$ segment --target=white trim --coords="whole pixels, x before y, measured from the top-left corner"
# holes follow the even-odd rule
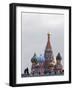
[[[18,84],[22,83],[20,84],[25,83],[30,83],[45,82],[50,82],[57,81],[55,82],[60,81],[65,81],[69,80],[69,12],[66,8],[66,10],[60,9],[53,9],[49,8],[51,9],[45,8],[47,9],[41,8],[35,8],[29,7],[31,8],[27,7],[23,8],[25,7],[17,7],[16,10],[16,44],[17,42],[16,46],[17,44],[16,49],[16,83]],[[48,76],[43,77],[39,78],[41,77],[33,77],[35,78],[31,77],[21,78],[21,12],[24,12],[22,11],[27,12],[33,12],[37,11],[35,12],[50,13],[57,13],[64,14],[65,20],[63,21],[65,21],[64,25],[65,23],[64,28],[64,76],[57,76],[51,77],[53,76],[47,77]]]

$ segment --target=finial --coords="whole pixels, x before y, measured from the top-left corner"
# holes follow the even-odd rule
[[[34,56],[36,56],[36,53],[34,51]]]
[[[51,34],[51,32],[48,32],[48,36],[52,35]]]

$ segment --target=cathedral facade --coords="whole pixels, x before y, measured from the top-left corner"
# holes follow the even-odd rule
[[[48,75],[55,75],[60,74],[58,75],[63,74],[64,74],[63,66],[61,60],[62,62],[62,58],[59,52],[57,56],[56,55],[56,60],[54,60],[54,56],[53,52],[50,38],[51,34],[49,32],[48,34],[48,38],[46,46],[44,53],[44,55],[41,55],[38,57],[35,52],[33,56],[31,59],[32,66],[31,67],[31,75],[34,76]]]

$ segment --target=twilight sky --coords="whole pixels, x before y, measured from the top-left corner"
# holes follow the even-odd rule
[[[59,52],[60,52],[62,57],[62,61],[64,61],[64,15],[62,14],[53,14],[49,13],[47,14],[31,13],[22,13],[22,44],[21,42],[22,46],[22,58],[21,73],[24,73],[24,69],[28,67],[30,72],[31,72],[31,59],[34,54],[35,51],[38,56],[41,54],[44,54],[44,52],[47,42],[47,33],[50,32],[51,32],[51,42],[54,55],[55,58],[58,53]]]

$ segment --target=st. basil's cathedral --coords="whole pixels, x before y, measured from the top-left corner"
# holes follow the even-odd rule
[[[29,75],[34,76],[39,76],[52,75],[63,75],[64,73],[64,71],[62,63],[62,58],[59,52],[56,57],[55,59],[54,56],[51,43],[50,36],[51,38],[51,33],[48,33],[48,38],[46,47],[44,53],[44,55],[41,55],[38,57],[35,52],[33,56],[31,59],[32,66],[31,67],[31,74]]]

